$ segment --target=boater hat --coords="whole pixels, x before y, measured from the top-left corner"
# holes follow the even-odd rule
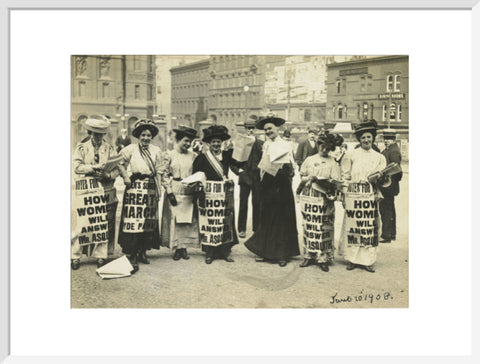
[[[148,119],[141,119],[135,123],[134,130],[133,128],[132,134],[134,137],[138,139],[143,131],[147,129],[150,130],[150,131],[152,135],[152,139],[157,135],[159,131],[157,127],[155,125],[152,120]]]
[[[383,138],[386,139],[391,139],[395,140],[396,138],[396,133],[394,129],[384,129],[383,132]]]
[[[247,128],[251,127],[255,128],[256,126],[257,121],[256,118],[250,117],[244,122],[244,127]]]
[[[359,139],[364,133],[368,132],[372,134],[374,138],[375,137],[378,129],[376,121],[372,119],[368,121],[360,123],[355,129],[354,133],[357,139]]]
[[[256,128],[262,130],[264,129],[265,124],[269,123],[273,123],[274,125],[278,127],[284,124],[285,123],[285,119],[280,118],[275,116],[277,115],[272,113],[268,113],[266,116],[262,117],[258,120],[256,124]]]
[[[184,136],[191,138],[192,140],[196,138],[197,136],[197,132],[195,129],[182,125],[180,125],[177,129],[173,129],[173,130],[177,135],[181,135],[182,137],[186,137]]]
[[[106,134],[110,126],[110,121],[109,121],[105,119],[100,119],[90,118],[86,120],[85,125],[86,129],[89,131],[96,133],[102,134]]]
[[[205,129],[203,129],[204,136],[202,140],[203,141],[209,144],[211,140],[216,139],[220,139],[223,141],[229,139],[230,139],[230,135],[228,134],[228,130],[229,129],[224,126],[220,125],[213,125]]]

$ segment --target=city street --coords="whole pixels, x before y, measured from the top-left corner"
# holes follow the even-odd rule
[[[244,238],[232,250],[233,264],[217,259],[210,265],[205,264],[203,252],[199,249],[189,249],[190,260],[172,261],[172,254],[165,248],[149,252],[151,265],[140,264],[140,271],[129,277],[103,281],[96,273],[96,259],[82,257],[80,269],[71,273],[71,308],[78,308],[407,308],[409,303],[408,223],[408,164],[403,165],[404,175],[400,185],[400,195],[396,197],[397,223],[397,240],[389,244],[380,244],[374,274],[361,269],[346,271],[344,259],[336,255],[335,263],[326,274],[318,266],[298,267],[303,259],[299,256],[290,261],[286,268],[274,263],[256,263],[253,254],[244,247]],[[343,213],[342,204],[336,203],[336,218],[335,227],[336,241],[339,237]],[[297,203],[297,223],[300,243],[302,231],[301,219]],[[123,193],[122,182],[117,179],[119,202]],[[120,247],[116,244],[114,258],[122,255]],[[236,210],[238,214],[238,187],[236,187]],[[117,229],[121,207],[120,202],[117,212]],[[297,173],[293,187],[295,191],[298,180]],[[249,226],[247,238],[252,234]]]

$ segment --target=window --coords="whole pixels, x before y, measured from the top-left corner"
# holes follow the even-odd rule
[[[393,90],[393,75],[388,75],[387,78],[387,84],[386,91],[388,92],[392,92]]]
[[[109,98],[110,96],[110,89],[109,84],[108,82],[104,82],[103,84],[102,82],[102,97],[105,98]]]
[[[399,92],[400,90],[400,75],[395,75],[395,79],[394,88],[395,92]]]
[[[342,88],[342,93],[345,94],[346,94],[346,80],[344,77],[341,82]]]
[[[402,111],[402,105],[398,105],[397,110],[397,121],[401,121]]]
[[[357,120],[361,120],[361,108],[359,104],[357,104]]]
[[[311,121],[311,110],[309,109],[305,109],[304,112],[304,121]]]
[[[336,83],[337,94],[340,94],[341,92],[341,85],[342,87],[341,82],[340,80],[337,80]]]
[[[134,70],[135,71],[140,71],[141,69],[141,65],[140,56],[133,56]]]
[[[362,92],[366,92],[366,77],[364,76],[363,75],[360,79],[360,91]]]
[[[153,93],[152,89],[152,85],[148,85],[147,88],[147,100],[152,100]]]
[[[154,57],[152,56],[148,56],[148,62],[147,60],[148,68],[148,72],[153,72],[153,63]]]
[[[338,119],[342,119],[343,117],[343,106],[341,105],[339,105],[337,109],[338,111]]]
[[[363,111],[362,116],[363,120],[368,120],[368,116],[369,108],[368,103],[364,103],[363,106]]]
[[[374,115],[373,117],[374,111],[374,105],[372,104],[370,104],[370,119],[374,119]]]
[[[140,97],[140,85],[135,85],[135,89],[134,96],[135,99],[139,99]]]
[[[387,105],[384,104],[382,108],[382,121],[386,121],[387,115]]]
[[[86,82],[84,81],[80,81],[79,84],[78,96],[81,97],[85,97],[86,95]]]
[[[392,103],[390,106],[390,110],[389,117],[390,121],[395,121],[396,119],[396,107],[395,103]]]

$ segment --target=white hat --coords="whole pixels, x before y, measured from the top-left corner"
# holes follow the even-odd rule
[[[98,119],[88,118],[85,123],[87,131],[88,130],[97,133],[102,134],[106,134],[109,127],[110,127],[110,123],[108,120],[104,119]]]

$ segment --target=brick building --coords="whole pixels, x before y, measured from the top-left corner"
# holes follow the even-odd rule
[[[83,122],[89,117],[95,115],[103,115],[111,121],[112,125],[107,138],[110,142],[114,142],[121,128],[127,128],[130,134],[134,124],[138,119],[147,117],[152,119],[155,112],[155,56],[140,55],[114,56],[86,55],[71,56],[71,99],[72,147],[87,135]],[[163,146],[165,139],[165,128],[164,123],[159,121],[158,125],[161,131],[158,137],[154,139],[154,144]]]
[[[381,56],[330,64],[327,67],[327,98],[326,121],[327,126],[332,127],[338,123],[351,123],[352,127],[366,119],[375,119],[381,128],[389,127],[396,130],[402,139],[408,139],[409,111],[409,67],[408,56]]]
[[[170,69],[171,77],[171,116],[172,114],[171,127],[173,128],[179,125],[185,125],[197,129],[198,122],[206,119],[209,101],[209,95],[210,79],[209,70],[210,60],[207,59],[175,67]]]

